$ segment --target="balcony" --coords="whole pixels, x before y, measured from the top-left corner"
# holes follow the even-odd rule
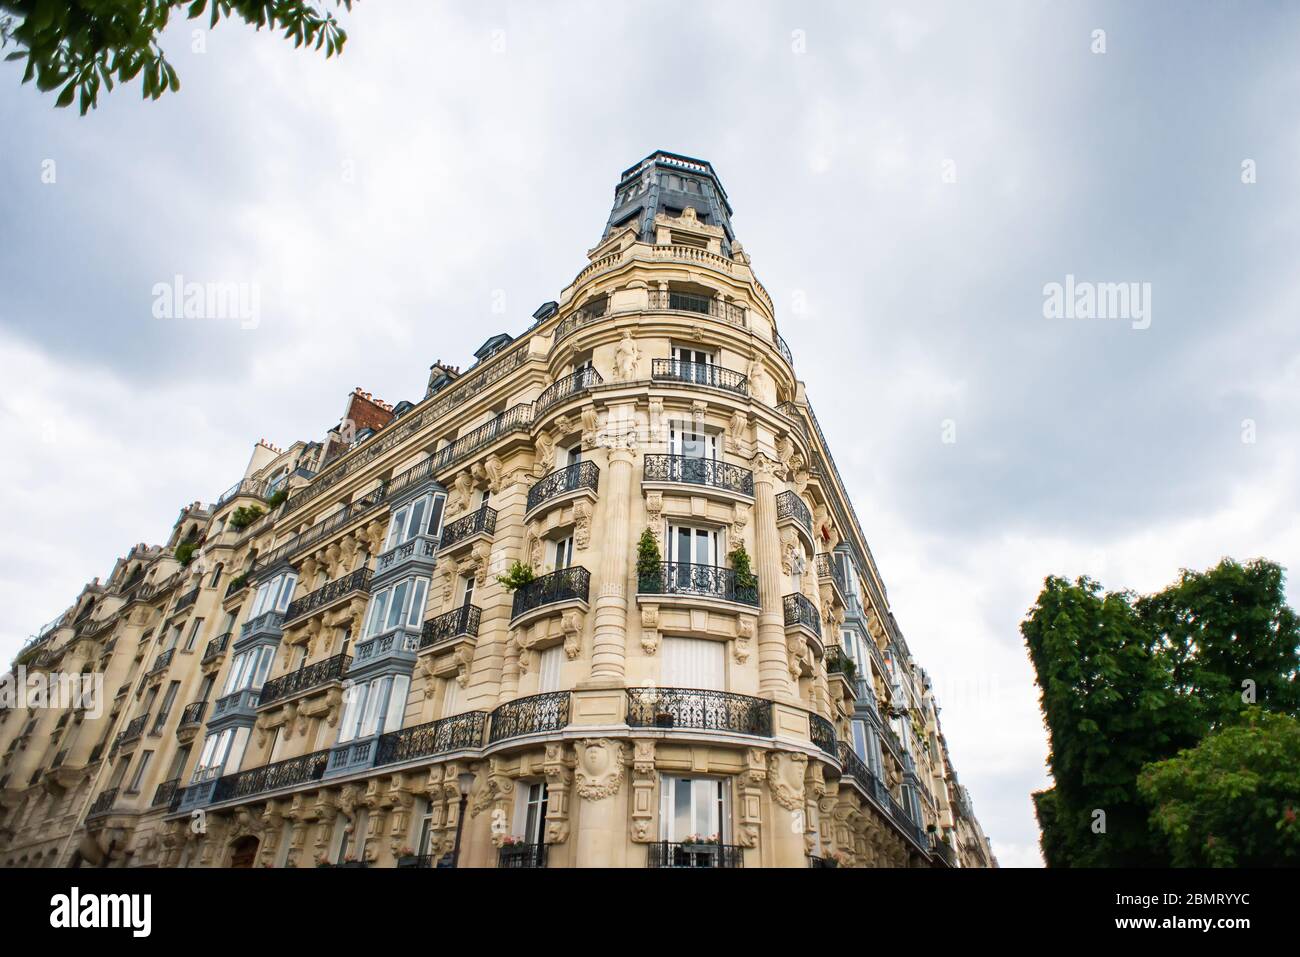
[[[215,725],[231,723],[252,723],[256,716],[259,692],[250,688],[245,688],[222,697],[215,702],[208,724],[211,731]]]
[[[594,495],[598,488],[600,469],[593,461],[581,461],[553,471],[539,479],[529,490],[526,507],[526,514],[530,514],[538,508],[551,501],[581,490],[587,490]]]
[[[458,438],[434,454],[432,468],[435,473],[441,472],[491,444],[501,437],[511,432],[528,428],[533,419],[533,408],[531,403],[521,403],[508,409],[489,422]]]
[[[353,666],[349,672],[349,677],[356,677],[355,673],[376,665],[380,662],[395,658],[403,659],[409,664],[413,664],[420,645],[421,637],[420,633],[409,629],[403,624],[357,644],[354,651]]]
[[[515,700],[501,705],[491,713],[489,744],[522,736],[561,730],[569,724],[571,692],[563,691],[545,693]]]
[[[566,601],[588,602],[590,579],[588,570],[579,566],[573,566],[538,577],[528,584],[516,589],[513,596],[512,619],[516,619],[538,608]]]
[[[179,598],[172,613],[176,614],[194,605],[200,593],[201,587],[196,587]]]
[[[487,714],[481,711],[474,711],[444,718],[431,722],[383,734],[379,737],[374,766],[384,766],[464,749],[475,749],[482,746]]]
[[[157,674],[165,670],[170,665],[175,653],[175,648],[169,648],[159,654],[148,674],[150,676]]]
[[[100,793],[92,804],[87,814],[87,818],[90,818],[103,815],[110,813],[118,797],[119,789],[115,787],[106,790]]]
[[[677,383],[719,389],[747,398],[749,394],[747,377],[739,373],[711,363],[703,363],[669,359],[653,359],[651,381]]]
[[[278,642],[281,636],[284,614],[274,611],[269,611],[242,625],[237,645],[246,645],[262,638],[273,639]]]
[[[369,568],[362,567],[319,588],[309,594],[291,602],[284,613],[280,627],[311,614],[354,592],[364,593],[368,591],[371,575]]]
[[[676,562],[664,562],[659,565],[658,571],[638,576],[638,594],[645,595],[693,596],[730,601],[757,607],[759,602],[757,585],[737,586],[734,570],[721,566]]]
[[[200,724],[206,707],[207,701],[196,701],[186,706],[182,711],[178,725],[178,733],[181,729]]]
[[[437,646],[461,637],[477,637],[481,618],[481,608],[473,605],[463,605],[450,612],[438,616],[425,622],[423,627],[419,644],[419,650]]]
[[[211,799],[213,803],[249,797],[268,792],[320,780],[325,770],[330,751],[322,750],[306,755],[221,777],[215,783]]]
[[[883,807],[888,807],[888,803],[891,799],[888,789],[877,775],[856,754],[847,742],[842,741],[838,742],[838,755],[842,769],[842,774],[854,780],[862,790]]]
[[[551,406],[584,392],[595,386],[603,383],[603,379],[595,369],[589,366],[557,380],[549,387],[541,393],[534,403],[533,412],[535,419]]]
[[[809,713],[810,737],[814,745],[833,757],[837,755],[837,741],[833,725],[830,721],[820,715]]]
[[[811,869],[836,869],[838,865],[835,859],[814,855],[808,855],[808,864]]]
[[[950,842],[933,833],[928,834],[931,855],[938,858],[944,865],[950,868],[954,868],[958,866],[956,854]]]
[[[743,868],[743,848],[735,845],[697,841],[677,843],[662,841],[648,845],[647,866],[651,868]]]
[[[455,551],[461,546],[480,536],[490,537],[495,531],[497,516],[496,510],[486,505],[474,512],[446,525],[442,531],[440,548],[444,551]]]
[[[426,534],[419,534],[379,555],[374,574],[375,581],[383,581],[391,577],[399,577],[417,567],[426,574],[432,571],[438,546],[437,539]]]
[[[128,743],[140,737],[143,733],[148,721],[149,715],[146,713],[133,718],[124,729],[119,736],[118,741],[119,745]]]
[[[643,462],[643,483],[672,483],[711,488],[749,497],[754,495],[753,474],[751,470],[714,459],[680,455],[656,454],[645,454]]]
[[[345,654],[339,654],[270,680],[263,685],[258,700],[258,708],[282,701],[290,697],[314,690],[336,681],[341,680],[352,658]]]
[[[157,788],[151,802],[151,808],[166,806],[173,810],[179,805],[180,795],[180,779],[176,778],[162,783]]]
[[[608,297],[601,297],[595,301],[587,303],[581,308],[572,312],[566,317],[558,322],[554,330],[553,341],[556,344],[574,332],[583,327],[604,318],[608,315]]]
[[[773,721],[773,703],[769,700],[720,691],[676,688],[628,688],[628,703],[627,724],[631,727],[670,729],[685,728],[727,732],[765,737],[772,737]]]
[[[500,847],[498,853],[498,868],[546,868],[547,845],[543,843],[534,844],[526,843],[510,843]]]
[[[737,305],[714,298],[668,290],[651,290],[648,295],[647,311],[662,311],[685,312],[708,316],[741,328],[746,328],[745,310]]]
[[[419,855],[403,855],[398,857],[395,866],[399,869],[425,869],[434,867],[434,859],[433,855],[427,854]]]
[[[784,623],[786,628],[804,628],[818,641],[820,651],[820,643],[822,632],[820,614],[817,608],[807,597],[800,593],[795,593],[783,596],[783,603]]]
[[[811,538],[812,532],[812,521],[811,514],[806,504],[798,494],[791,490],[780,492],[776,497],[777,519],[778,525],[787,522],[793,522],[800,526]]]
[[[201,662],[202,664],[206,664],[219,658],[229,644],[231,637],[231,632],[227,632],[210,640],[205,649]]]
[[[249,583],[249,575],[246,572],[233,578],[229,583],[226,591],[223,597],[223,603],[227,601],[240,592],[247,588]]]
[[[830,554],[824,552],[815,554],[815,566],[819,581],[831,583],[841,604],[847,606],[844,583],[837,566]]]

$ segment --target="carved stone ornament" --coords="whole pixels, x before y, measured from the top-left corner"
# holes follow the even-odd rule
[[[658,649],[660,640],[658,606],[652,605],[642,605],[641,610],[641,620],[642,630],[640,642],[646,655],[651,656],[655,655]]]
[[[587,800],[596,801],[618,794],[624,775],[624,747],[622,743],[609,739],[583,739],[576,744],[577,763],[576,778],[578,795]]]
[[[615,381],[631,381],[636,379],[639,357],[639,353],[630,331],[625,330],[616,349],[613,374]]]
[[[767,759],[767,782],[773,798],[783,807],[792,812],[800,810],[804,804],[804,787],[808,758],[805,754],[794,752],[775,751],[769,753]]]

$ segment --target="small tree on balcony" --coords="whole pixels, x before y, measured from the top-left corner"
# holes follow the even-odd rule
[[[289,493],[287,489],[281,488],[267,498],[267,503],[270,508],[274,509],[283,503],[287,498]]]
[[[738,591],[749,591],[757,588],[758,581],[756,576],[752,570],[750,557],[743,543],[738,543],[728,556],[735,579],[735,586]]]
[[[263,510],[257,506],[240,506],[234,510],[229,521],[229,526],[237,531],[241,531],[250,525],[263,514]]]
[[[497,576],[497,581],[511,593],[529,584],[536,579],[536,575],[531,566],[519,560],[515,560],[505,574]]]
[[[187,566],[192,560],[197,549],[197,543],[193,542],[184,542],[177,546],[174,555],[175,559],[183,566]]]
[[[658,587],[660,583],[661,565],[662,560],[658,542],[651,529],[647,527],[640,536],[637,547],[637,578],[639,587]]]

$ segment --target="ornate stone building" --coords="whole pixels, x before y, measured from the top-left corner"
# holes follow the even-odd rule
[[[0,863],[9,866],[416,866],[527,867],[992,866],[992,854],[951,768],[931,688],[890,612],[883,583],[763,287],[731,228],[729,200],[709,163],[659,151],[622,173],[604,234],[558,302],[545,303],[522,334],[492,336],[466,371],[436,362],[423,398],[390,406],[357,389],[330,435],[283,450],[259,442],[242,480],[213,504],[184,508],[165,546],[137,545],[24,649],[14,665],[28,672],[102,675],[104,708],[8,710],[0,729]]]

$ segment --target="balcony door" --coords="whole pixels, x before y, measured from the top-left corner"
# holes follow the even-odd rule
[[[673,355],[676,365],[676,372],[682,380],[704,385],[714,385],[714,355],[709,351],[685,347],[673,346]]]
[[[677,843],[692,841],[707,841],[711,838],[720,843],[729,843],[729,812],[727,788],[725,780],[714,778],[664,776],[663,780],[660,824],[661,840]]]
[[[709,432],[689,421],[673,420],[669,426],[669,452],[681,458],[675,463],[680,481],[698,484],[708,484],[712,464],[717,458],[717,435]]]
[[[720,550],[719,531],[715,529],[670,524],[668,538],[669,561],[676,563],[688,563],[698,565],[717,566]]]
[[[543,845],[545,836],[545,823],[548,795],[546,782],[534,782],[521,789],[522,812],[517,819],[523,825],[515,836],[522,838],[525,844]]]

